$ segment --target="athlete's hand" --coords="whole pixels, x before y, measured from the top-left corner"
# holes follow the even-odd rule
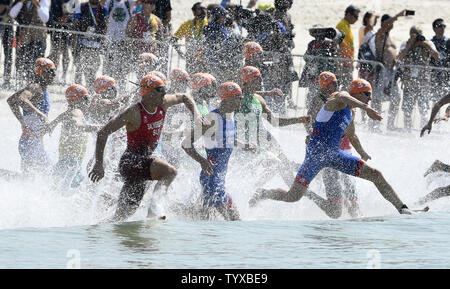
[[[448,121],[448,117],[446,116],[444,117],[442,117],[434,119],[434,121],[432,122],[437,123],[441,121]]]
[[[211,160],[205,159],[204,158],[200,164],[202,169],[208,177],[209,176],[214,172],[212,168],[213,164],[214,165],[216,164]]]
[[[366,110],[367,114],[371,119],[381,121],[383,118],[378,112],[369,107],[367,107]]]
[[[244,150],[249,151],[255,153],[257,152],[257,148],[258,148],[256,144],[252,143],[248,142],[250,143],[246,143],[244,147]]]
[[[205,118],[203,117],[197,117],[194,122],[196,126],[199,125],[197,126],[204,127],[209,127],[211,124],[211,122]]]
[[[104,176],[104,171],[103,164],[101,163],[96,162],[93,169],[92,170],[88,175],[90,179],[94,182],[97,182],[101,180]]]
[[[367,161],[372,158],[366,153],[364,153],[361,155],[361,159],[365,160],[363,161]]]
[[[275,88],[271,90],[272,95],[277,96],[281,98],[284,98],[285,96],[282,90],[278,88]]]
[[[420,136],[421,137],[423,136],[425,131],[428,130],[428,134],[430,134],[432,127],[432,123],[429,123],[423,127],[421,131]]]

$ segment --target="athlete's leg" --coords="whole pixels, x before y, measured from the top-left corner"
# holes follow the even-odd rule
[[[364,163],[359,170],[359,177],[370,181],[376,186],[378,190],[384,198],[394,205],[395,209],[396,208],[400,213],[404,204],[399,197],[390,184],[386,180],[383,175],[380,171]]]
[[[418,200],[420,201],[416,202],[419,204],[424,204],[431,201],[444,197],[446,197],[450,196],[450,185],[446,187],[440,187],[434,190],[428,194],[424,197]]]
[[[339,178],[339,172],[331,168],[324,168],[322,177],[325,188],[327,199],[323,198],[312,191],[307,191],[306,196],[310,199],[331,218],[335,219],[339,218],[342,214],[342,200],[343,202],[342,193],[342,189],[341,184]]]
[[[341,173],[340,174],[340,179],[342,183],[344,190],[343,188],[344,203],[351,217],[354,218],[358,217],[360,214],[361,216],[359,207],[358,198],[356,191],[354,179],[352,179],[349,175]]]
[[[134,214],[139,206],[142,199],[144,195],[146,186],[145,185],[145,181],[134,181],[126,180],[121,190],[116,211],[115,214],[111,220],[113,222],[115,222],[123,220]]]
[[[154,159],[150,167],[150,172],[152,179],[158,181],[155,186],[153,192],[148,210],[148,217],[156,215],[156,204],[157,200],[161,198],[161,192],[167,193],[168,188],[175,178],[177,174],[177,172],[175,168],[171,166],[166,162],[162,160],[158,159]],[[165,190],[162,189],[165,187]]]

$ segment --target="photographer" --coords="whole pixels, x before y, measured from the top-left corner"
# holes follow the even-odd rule
[[[10,23],[12,22],[8,15],[9,10],[12,4],[12,0],[0,0],[0,33],[4,56],[4,68],[2,88],[9,88],[10,84],[10,80],[12,64],[12,53],[13,31],[13,27],[1,24],[6,23]]]
[[[306,102],[305,104],[308,111],[311,109],[312,103],[319,91],[318,77],[324,71],[336,72],[336,62],[330,58],[338,57],[339,45],[343,38],[344,34],[333,28],[322,28],[321,25],[314,25],[313,29],[309,29],[310,35],[315,38],[308,45],[307,51],[305,53],[305,65],[299,83],[299,87],[308,87],[308,92],[306,96]],[[314,58],[314,56],[323,57],[328,57],[331,59]]]
[[[384,65],[384,69],[378,66],[375,67],[374,74],[372,108],[378,111],[381,111],[383,101],[389,101],[388,121],[387,128],[390,129],[395,129],[395,120],[398,113],[400,102],[400,95],[397,83],[397,78],[394,79],[394,73],[395,61],[397,54],[397,48],[390,34],[394,26],[394,23],[401,17],[406,15],[406,10],[403,10],[393,17],[392,17],[385,13],[381,18],[381,26],[375,35],[368,41],[372,52],[376,57],[377,61],[382,63]],[[381,132],[378,122],[370,121],[370,129],[375,132]]]
[[[75,35],[75,46],[73,50],[74,64],[76,65],[75,82],[81,85],[82,75],[84,75],[86,83],[85,87],[90,87],[93,85],[96,75],[101,63],[100,55],[101,55],[104,43],[104,38],[98,37],[79,35]],[[73,29],[78,31],[96,34],[106,34],[107,28],[107,22],[108,12],[106,7],[104,1],[94,0],[90,0],[77,6],[73,18]]]
[[[25,80],[30,81],[34,78],[34,64],[37,58],[45,57],[47,31],[43,29],[29,28],[21,27],[19,34],[19,38],[21,45],[19,50],[16,50],[16,61],[20,63],[18,68],[23,69]],[[49,19],[49,8],[47,0],[19,0],[14,3],[9,13],[10,17],[22,25],[45,27]]]
[[[428,113],[431,89],[430,84],[432,80],[430,71],[422,68],[412,68],[405,67],[401,72],[401,77],[404,89],[403,92],[403,101],[402,108],[404,115],[405,129],[410,130],[412,126],[412,111],[417,102],[421,116],[421,125],[426,124],[426,118]],[[430,65],[431,58],[439,59],[439,54],[434,45],[430,40],[426,40],[420,27],[416,26],[412,26],[410,30],[410,37],[408,41],[402,44],[398,58],[399,61],[405,64],[426,66]]]

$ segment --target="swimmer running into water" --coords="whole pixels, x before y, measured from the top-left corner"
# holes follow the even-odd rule
[[[297,175],[293,184],[289,190],[281,189],[259,189],[255,195],[250,199],[249,203],[252,207],[262,200],[268,199],[287,202],[296,202],[300,200],[307,190],[308,186],[320,170],[326,167],[331,167],[344,173],[362,178],[371,181],[377,188],[384,198],[390,202],[401,214],[411,214],[412,212],[401,200],[391,186],[386,180],[380,171],[368,165],[360,158],[346,154],[339,150],[339,143],[342,136],[352,120],[351,108],[359,108],[367,112],[367,114],[371,119],[380,121],[382,118],[380,114],[368,106],[371,96],[372,89],[370,83],[360,78],[357,84],[359,87],[359,92],[352,97],[347,92],[343,91],[337,93],[326,102],[317,115],[311,139],[307,146],[305,159]]]

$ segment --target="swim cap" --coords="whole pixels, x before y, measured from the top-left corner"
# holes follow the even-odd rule
[[[219,87],[218,92],[221,99],[227,99],[234,96],[238,95],[242,95],[242,91],[239,85],[233,82],[228,82],[224,83]]]
[[[321,88],[324,88],[331,84],[332,82],[337,81],[336,75],[331,72],[327,71],[323,71],[319,76],[319,84]]]
[[[189,80],[189,75],[185,70],[178,68],[176,68],[172,70],[170,74],[170,79],[172,83],[181,81],[185,79]]]
[[[263,52],[261,45],[255,42],[247,42],[244,46],[243,50],[243,54],[246,59],[250,59],[254,54]]]
[[[247,66],[243,68],[241,72],[241,79],[243,84],[247,83],[250,80],[256,77],[261,77],[261,73],[259,69],[255,67],[251,66]]]
[[[97,94],[101,94],[107,90],[112,86],[115,86],[116,82],[115,81],[112,77],[104,75],[100,76],[94,81],[94,89]]]
[[[83,97],[84,96],[89,94],[87,89],[83,86],[78,84],[72,84],[66,89],[65,96],[67,100],[68,104],[70,104],[77,101]]]
[[[212,85],[213,81],[215,81],[215,78],[211,75],[207,73],[197,73],[193,75],[191,82],[191,87],[193,90],[197,90],[203,87],[210,85]]]
[[[354,80],[350,85],[349,88],[349,92],[351,95],[355,95],[359,93],[366,92],[372,92],[372,88],[370,83],[368,81],[359,78],[359,79]]]
[[[167,79],[166,75],[158,71],[152,71],[148,74],[150,75],[154,75],[160,78],[164,83],[165,84],[167,83]]]
[[[48,71],[50,69],[56,69],[55,65],[50,59],[46,58],[38,58],[35,63],[36,69],[35,68],[35,72],[37,75],[41,75],[44,72]]]
[[[141,90],[140,89],[141,95],[142,96],[143,96],[154,90],[152,89],[160,86],[165,86],[165,84],[163,80],[155,75],[151,74],[150,74],[143,77],[140,82]]]
[[[141,53],[138,58],[139,68],[140,70],[144,70],[149,66],[156,66],[159,64],[159,60],[157,56],[151,53]]]

